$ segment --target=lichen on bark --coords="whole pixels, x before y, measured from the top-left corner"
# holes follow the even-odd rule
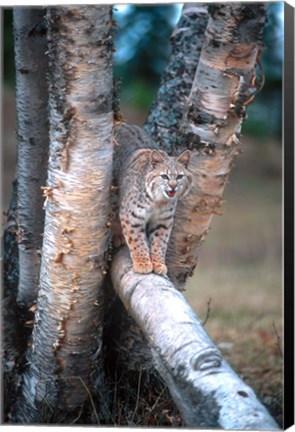
[[[206,3],[188,3],[183,6],[181,17],[170,38],[171,46],[171,54],[162,76],[160,86],[158,90],[157,95],[144,126],[145,131],[149,133],[158,146],[170,154],[175,156],[181,147],[179,140],[179,131],[183,115],[185,111],[195,72],[198,62],[204,38],[204,34],[208,19],[208,12]]]

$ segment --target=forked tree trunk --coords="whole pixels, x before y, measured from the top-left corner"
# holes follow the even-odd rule
[[[112,167],[112,130],[113,124],[112,101],[112,64],[111,33],[112,23],[110,6],[78,6],[50,8],[48,14],[50,81],[50,151],[46,197],[46,213],[40,283],[31,347],[27,354],[28,366],[22,377],[21,395],[16,405],[14,420],[25,423],[70,421],[70,414],[73,410],[73,419],[91,392],[103,394],[106,389],[103,383],[103,373],[101,369],[101,345],[103,306],[102,282],[104,278],[109,235],[109,196]]]
[[[171,43],[171,54],[163,74],[157,96],[148,117],[143,130],[137,126],[123,124],[115,127],[115,138],[117,142],[125,147],[126,154],[137,148],[162,148],[169,154],[176,154],[181,147],[180,130],[183,116],[192,85],[204,38],[204,34],[208,19],[207,5],[203,3],[193,4],[184,5],[180,19],[175,28],[170,39]],[[116,335],[116,342],[112,344],[119,358],[123,369],[136,370],[141,363],[144,369],[152,371],[153,367],[152,359],[144,337],[139,328],[127,314],[123,312],[119,315],[123,319],[114,331]],[[129,339],[134,341],[129,350],[125,349],[126,333]],[[112,328],[117,324],[109,317],[108,322]],[[109,314],[114,313],[111,308]],[[116,152],[114,158],[116,163]]]
[[[106,270],[106,258],[109,233],[108,213],[112,162],[112,128],[111,15],[109,6],[55,7],[49,10],[50,108],[50,151],[48,184],[44,191],[46,196],[46,215],[40,285],[31,346],[27,354],[28,363],[22,377],[20,392],[12,417],[13,421],[28,423],[58,423],[74,421],[80,416],[83,403],[92,395],[83,409],[92,404],[96,422],[100,422],[94,407],[99,405],[101,417],[107,390],[101,363],[103,304],[102,284]],[[184,95],[179,81],[175,89],[176,121],[163,127],[153,123],[172,106],[168,96],[165,110],[165,91],[172,93],[165,81],[147,127],[154,131],[165,149],[169,147],[169,128],[173,131],[170,153],[187,146],[193,151],[193,169],[196,179],[191,200],[185,201],[174,225],[183,224],[183,230],[174,232],[168,255],[169,275],[181,289],[195,262],[199,245],[210,222],[236,149],[235,142],[243,117],[243,106],[248,98],[247,92],[254,83],[254,67],[260,35],[253,32],[264,16],[261,6],[255,4],[254,15],[240,4],[225,4],[221,12],[216,6],[210,7],[212,15],[209,23],[196,77],[189,99],[188,109],[180,122]],[[152,353],[156,367],[166,382],[186,424],[190,426],[254,429],[278,429],[276,425],[254,394],[231,370],[203,329],[198,319],[184,299],[168,279],[153,275],[144,276],[133,273],[128,252],[124,249],[115,254],[111,270],[114,286],[127,309],[139,326],[151,349],[143,353],[143,361]],[[127,127],[125,146],[129,145],[128,134],[142,135],[138,128]],[[200,24],[207,19],[206,10],[201,6]],[[189,76],[184,74],[186,91],[189,86]],[[191,220],[195,210],[197,200],[198,217]],[[227,83],[225,76],[230,80],[224,92],[221,86]],[[172,70],[180,65],[172,59]],[[179,143],[177,137],[178,129],[182,131]],[[194,22],[189,20],[188,32]],[[196,52],[193,61],[198,62]]]
[[[15,55],[16,79],[16,92],[18,139],[17,175],[18,179],[18,226],[19,269],[18,303],[27,307],[31,306],[36,297],[39,283],[40,261],[44,223],[43,196],[41,187],[46,185],[49,142],[48,121],[48,89],[47,84],[48,58],[45,54],[47,47],[45,15],[45,9],[31,8],[21,8],[14,8],[13,16]]]
[[[256,75],[256,67],[260,57],[265,17],[265,6],[261,3],[252,4],[234,3],[210,6],[210,16],[198,65],[182,124],[182,141],[184,146],[192,150],[190,169],[193,174],[193,186],[189,195],[183,199],[177,210],[174,227],[171,236],[167,257],[170,278],[179,289],[184,288],[187,277],[192,275],[197,264],[200,248],[208,231],[213,216],[222,203],[222,196],[232,165],[233,158],[240,152],[239,144],[241,127],[245,116],[245,106],[252,101],[259,86],[259,81]]]
[[[182,201],[178,208],[167,256],[169,275],[177,288],[182,289],[189,274],[191,275],[196,264],[200,246],[208,229],[216,207],[221,204],[221,197],[231,166],[232,159],[236,155],[240,130],[244,115],[244,106],[252,99],[257,85],[255,69],[261,43],[264,20],[264,7],[260,4],[248,7],[241,4],[225,4],[221,8],[212,6],[206,36],[192,88],[183,115],[178,146],[175,140],[175,129],[171,139],[171,154],[179,147],[189,147],[192,151],[191,169],[194,175],[194,186],[187,198]],[[279,429],[277,425],[257,399],[252,390],[244,384],[230,368],[203,329],[198,319],[171,283],[157,276],[138,276],[131,269],[131,262],[126,250],[117,253],[112,265],[113,284],[128,311],[136,321],[151,347],[157,369],[166,382],[186,424],[193,427],[220,427],[234,429]],[[161,138],[156,144],[161,149],[161,142],[166,150],[169,142],[169,129],[156,122],[165,111],[169,112],[171,105],[163,106],[165,91],[170,92],[168,76],[165,88],[164,83],[146,127],[151,128],[154,139]],[[140,134],[135,128],[125,127],[126,137],[121,133],[121,145],[126,146]]]

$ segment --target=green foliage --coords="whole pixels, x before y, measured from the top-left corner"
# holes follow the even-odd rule
[[[180,10],[180,5],[167,5],[145,6],[129,5],[123,9],[116,11],[114,16],[118,23],[118,32],[115,40],[117,51],[115,58],[115,75],[122,80],[122,101],[147,111],[156,93],[160,78],[169,54],[169,38]],[[284,2],[274,2],[267,5],[267,21],[265,32],[264,48],[261,61],[265,76],[265,85],[248,109],[248,119],[243,126],[243,133],[264,138],[271,136],[281,137],[282,119],[281,121],[282,105],[281,99],[282,85],[283,33],[283,14]]]
[[[129,5],[114,8],[114,17],[118,25],[115,37],[116,51],[115,56],[114,75],[122,81],[121,90],[122,102],[134,105],[136,108],[147,111],[156,94],[162,72],[165,66],[170,52],[169,39],[181,8],[179,4],[170,5],[151,5],[147,6]],[[284,36],[283,31],[283,20],[284,2],[270,2],[267,7],[267,21],[263,53],[261,60],[265,76],[265,85],[248,109],[248,119],[243,126],[243,133],[263,137],[274,136],[281,137],[282,119],[282,69]],[[5,84],[13,86],[15,81],[12,20],[12,8],[4,8],[3,13],[3,24],[2,29],[3,35],[4,79]]]
[[[115,43],[117,51],[115,55],[114,75],[122,80],[122,100],[126,103],[130,103],[141,109],[147,110],[151,103],[156,93],[160,80],[161,74],[169,57],[170,49],[169,39],[173,29],[179,10],[179,5],[155,5],[147,6],[129,5],[123,9],[115,10],[114,17],[118,25],[117,33],[115,37]]]
[[[243,126],[243,133],[246,134],[264,138],[271,136],[281,137],[282,123],[282,73],[283,51],[284,36],[283,29],[283,20],[284,2],[274,2],[267,5],[267,20],[265,29],[264,46],[261,61],[265,77],[265,83],[263,88],[248,109],[248,119]]]
[[[142,110],[148,110],[152,103],[156,95],[156,86],[152,85],[151,83],[139,78],[135,78],[130,84],[122,89],[121,96],[122,100],[127,104],[130,104],[135,106]]]

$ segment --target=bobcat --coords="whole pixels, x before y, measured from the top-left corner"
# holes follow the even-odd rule
[[[130,252],[133,263],[133,268],[136,273],[148,274],[153,271],[160,275],[167,275],[167,269],[165,262],[165,257],[178,199],[188,193],[193,178],[187,169],[191,153],[187,149],[177,157],[170,157],[163,151],[148,149],[141,149],[133,152],[126,158],[121,169],[121,175],[119,191],[119,217],[123,235]]]

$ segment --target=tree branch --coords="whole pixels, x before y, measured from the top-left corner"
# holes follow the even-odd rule
[[[208,12],[206,3],[188,3],[184,5],[181,16],[177,25],[170,38],[171,46],[171,54],[167,65],[163,73],[155,102],[153,104],[146,122],[144,128],[151,136],[160,148],[164,150],[169,154],[175,154],[180,148],[179,135],[179,131],[183,115],[187,106],[187,99],[190,93],[193,80],[198,63],[199,57],[204,39],[204,34],[208,19]]]
[[[164,278],[154,274],[146,275],[140,275],[133,272],[132,265],[128,250],[125,246],[115,255],[112,265],[111,273],[114,286],[117,293],[120,297],[130,315],[134,318],[144,333],[152,350],[156,367],[168,386],[172,396],[180,411],[187,426],[191,427],[206,428],[218,427],[228,429],[278,430],[278,426],[250,388],[237,376],[224,359],[205,331],[201,322],[188,304],[183,296],[173,285],[168,278]]]
[[[202,49],[181,127],[180,141],[184,147],[192,150],[190,169],[193,174],[193,183],[191,191],[178,206],[167,255],[168,275],[178,288],[183,288],[188,276],[192,275],[197,264],[201,246],[208,232],[213,216],[219,213],[218,209],[222,204],[222,195],[232,168],[233,159],[240,153],[240,132],[246,113],[245,108],[253,99],[260,86],[256,74],[256,64],[260,57],[265,15],[265,6],[261,3],[246,6],[242,3],[229,3],[209,6],[210,15]]]

